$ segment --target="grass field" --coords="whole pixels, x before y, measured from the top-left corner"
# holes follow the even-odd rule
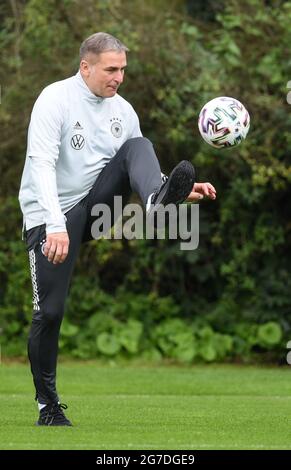
[[[141,449],[176,449],[291,449],[291,367],[279,368],[266,368],[226,365],[190,366],[103,365],[95,362],[85,363],[64,362],[59,365],[58,384],[62,400],[69,405],[67,414],[75,426],[71,428],[50,428],[33,426],[38,414],[33,397],[32,383],[28,364],[0,364],[0,387],[1,409],[0,448],[5,449]]]

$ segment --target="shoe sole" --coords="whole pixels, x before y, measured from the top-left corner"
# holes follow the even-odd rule
[[[56,426],[67,426],[69,427],[73,425],[71,424],[52,424],[50,425],[40,424],[37,422],[34,424],[37,426],[45,426],[49,427]]]
[[[195,171],[193,166],[189,161],[184,160],[177,165],[174,169],[170,175],[168,180],[164,187],[161,191],[155,204],[156,206],[161,204],[165,206],[169,204],[175,204],[177,205],[185,201],[191,192],[195,181]]]

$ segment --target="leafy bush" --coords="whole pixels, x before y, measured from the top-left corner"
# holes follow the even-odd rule
[[[291,63],[289,59],[291,2],[267,2],[260,0],[217,2],[199,2],[171,0],[137,1],[134,9],[131,1],[106,0],[102,2],[73,0],[61,2],[38,0],[17,3],[17,15],[5,1],[0,7],[0,47],[3,66],[0,70],[2,101],[0,109],[1,138],[0,241],[0,308],[1,342],[4,354],[25,355],[25,343],[31,318],[31,284],[24,245],[20,240],[21,216],[16,199],[24,161],[27,127],[32,106],[41,89],[47,84],[75,73],[78,66],[77,52],[81,41],[98,28],[119,36],[130,48],[128,73],[121,94],[132,103],[139,114],[144,135],[153,140],[163,170],[167,172],[180,160],[186,158],[195,164],[198,180],[210,181],[216,186],[218,197],[215,202],[200,204],[200,244],[196,251],[180,251],[177,241],[169,240],[98,241],[82,248],[71,289],[60,344],[60,351],[77,357],[114,356],[118,355],[191,361],[249,360],[261,354],[265,357],[279,357],[291,333],[290,298],[291,280],[290,183],[291,179],[290,138],[291,113],[286,100],[287,84],[291,76]],[[207,100],[219,95],[235,96],[245,104],[251,114],[251,129],[247,140],[236,149],[218,151],[207,146],[200,137],[197,128],[198,112]]]

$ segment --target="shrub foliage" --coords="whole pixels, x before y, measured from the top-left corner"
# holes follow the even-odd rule
[[[134,9],[130,0],[85,0],[14,0],[0,5],[0,45],[2,65],[0,71],[2,102],[0,107],[1,139],[1,250],[0,259],[1,293],[0,314],[2,351],[8,355],[24,355],[31,316],[31,288],[27,256],[21,237],[21,217],[17,197],[24,160],[27,128],[32,105],[42,88],[48,84],[74,74],[78,67],[78,49],[81,41],[96,30],[107,31],[123,40],[130,49],[127,79],[120,93],[133,104],[140,117],[143,133],[153,141],[163,170],[167,172],[181,159],[190,159],[196,167],[199,181],[211,181],[217,188],[217,201],[200,203],[200,245],[196,251],[180,251],[178,242],[169,240],[95,241],[83,247],[70,291],[60,344],[61,352],[81,358],[123,355],[127,357],[140,356],[155,359],[165,357],[183,361],[213,361],[229,359],[249,360],[263,353],[265,357],[281,357],[290,334],[291,251],[290,198],[291,167],[290,144],[291,112],[287,102],[288,82],[291,78],[290,43],[291,2],[255,0],[219,2],[200,2],[160,0],[147,2],[136,0]],[[207,146],[197,132],[197,115],[205,102],[219,95],[234,96],[245,104],[251,114],[251,128],[247,141],[235,149],[218,151]]]

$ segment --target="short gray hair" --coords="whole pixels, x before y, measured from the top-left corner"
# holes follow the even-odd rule
[[[122,51],[126,52],[130,50],[119,40],[113,36],[107,33],[101,32],[93,34],[84,40],[80,48],[80,60],[84,59],[88,53],[91,53],[97,55],[103,52],[111,51],[122,52]]]

